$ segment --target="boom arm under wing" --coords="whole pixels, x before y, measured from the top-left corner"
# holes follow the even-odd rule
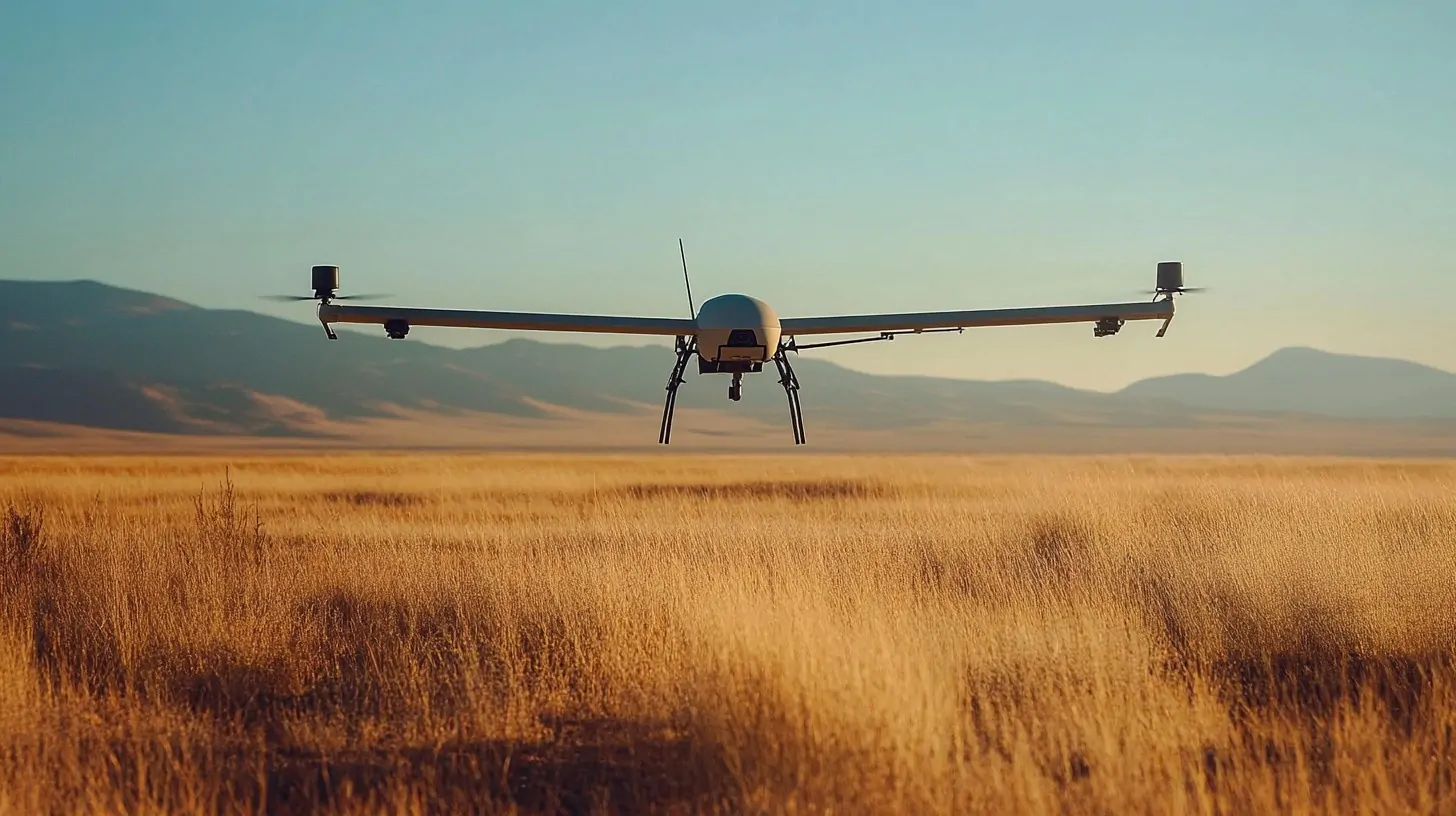
[[[324,303],[319,306],[319,320],[325,323],[387,324],[392,321],[402,321],[410,326],[425,326],[592,333],[601,333],[672,336],[697,334],[695,320],[676,318],[651,318],[587,315],[462,310],[380,306],[355,306]]]
[[[963,328],[1085,322],[1095,322],[1109,318],[1125,320],[1168,320],[1173,316],[1174,308],[1170,298],[1149,302],[938,312],[856,315],[782,319],[781,324],[785,336],[824,334],[903,331],[949,328]]]

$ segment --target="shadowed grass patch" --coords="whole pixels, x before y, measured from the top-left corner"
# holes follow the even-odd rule
[[[757,501],[784,500],[794,502],[822,502],[826,501],[878,499],[894,496],[899,492],[891,486],[873,482],[842,480],[818,480],[814,481],[757,481],[730,483],[654,483],[630,485],[619,489],[620,495],[633,500],[664,500]]]
[[[394,491],[354,490],[356,491],[336,491],[322,494],[324,499],[330,503],[351,505],[357,507],[373,507],[385,509],[392,509],[416,507],[423,504],[425,500],[421,495]]]

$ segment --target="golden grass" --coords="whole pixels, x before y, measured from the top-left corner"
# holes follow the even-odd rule
[[[12,459],[0,463],[0,812],[313,812],[576,811],[869,812],[1453,812],[1456,757],[1456,464],[1263,458],[641,457],[524,455]]]

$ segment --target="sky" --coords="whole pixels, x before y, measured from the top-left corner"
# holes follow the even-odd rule
[[[1160,340],[1154,323],[1131,323],[1115,338],[1093,339],[1090,325],[985,329],[825,351],[823,356],[858,369],[984,379],[1040,378],[1105,391],[1143,377],[1181,371],[1232,372],[1285,345],[1397,356],[1456,370],[1456,5],[1448,2],[1098,2],[693,3],[103,2],[9,0],[0,5],[0,279],[95,279],[197,303],[312,321],[311,304],[269,304],[260,294],[306,293],[311,264],[340,264],[345,292],[387,292],[401,305],[661,316],[686,315],[677,240],[684,239],[696,297],[743,291],[792,316],[1143,300],[1159,260],[1183,260],[1188,283],[1211,291],[1181,298],[1173,328]],[[458,346],[500,341],[502,333],[417,328],[410,339]],[[553,341],[623,344],[624,337],[532,336]]]

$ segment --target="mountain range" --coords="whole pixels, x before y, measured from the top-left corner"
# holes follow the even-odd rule
[[[631,447],[655,442],[656,421],[672,356],[667,347],[633,346],[602,348],[514,339],[466,350],[348,332],[337,342],[324,341],[322,328],[241,310],[209,310],[161,296],[85,281],[54,282],[0,281],[0,420],[153,434],[291,439],[350,439],[362,428],[437,421],[519,428],[578,425],[604,418],[631,418],[631,422],[606,423],[595,441]],[[1351,423],[1456,428],[1456,374],[1401,360],[1343,355],[1292,347],[1227,376],[1183,374],[1140,381],[1116,393],[1092,392],[1034,380],[992,382],[860,373],[815,358],[796,360],[812,439],[817,428],[833,428],[835,440],[854,433],[919,440],[935,448],[954,438],[1099,436],[1124,440],[1152,432],[1181,435],[1298,424],[1348,428]],[[711,438],[720,429],[758,423],[768,432],[788,433],[783,393],[770,374],[748,380],[742,404],[726,403],[720,377],[698,381],[692,367],[679,398],[679,408],[701,418],[696,432],[681,418],[675,433]]]

